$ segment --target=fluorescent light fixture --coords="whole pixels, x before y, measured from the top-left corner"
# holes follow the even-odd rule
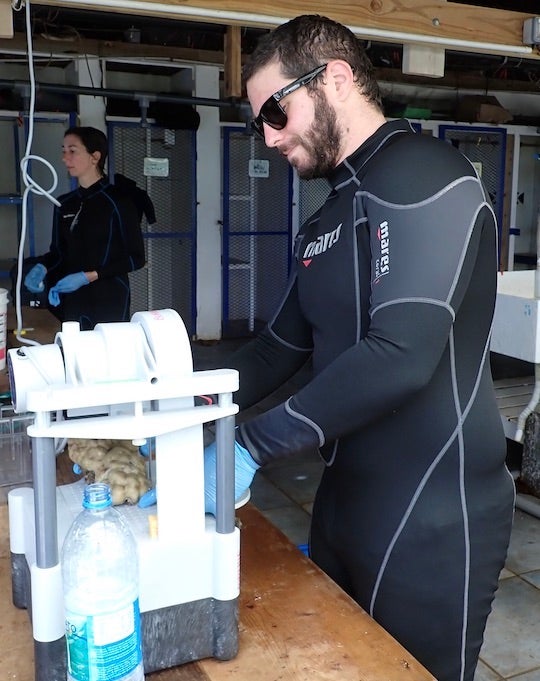
[[[529,45],[540,45],[540,17],[533,17],[525,20],[523,27],[523,40],[524,44]]]

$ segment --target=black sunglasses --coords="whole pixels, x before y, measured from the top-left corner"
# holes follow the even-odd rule
[[[263,104],[257,117],[251,121],[251,126],[254,131],[264,139],[264,132],[263,123],[265,123],[274,129],[279,130],[283,129],[287,124],[287,114],[279,103],[283,98],[314,80],[319,74],[325,70],[327,63],[317,67],[294,81],[269,97]]]

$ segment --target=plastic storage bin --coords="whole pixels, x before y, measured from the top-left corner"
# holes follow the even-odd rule
[[[27,434],[27,427],[33,422],[34,414],[15,414],[11,406],[0,406],[0,503],[6,503],[8,492],[15,487],[32,486],[32,468],[31,439]]]

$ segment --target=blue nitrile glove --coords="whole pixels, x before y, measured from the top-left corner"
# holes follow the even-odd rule
[[[150,489],[139,498],[138,505],[141,508],[146,508],[155,505],[157,502],[157,493],[155,487]],[[155,448],[155,438],[148,438],[144,444],[138,447],[140,455],[146,458],[150,457],[151,453]]]
[[[59,280],[50,290],[48,296],[49,303],[53,306],[58,306],[60,303],[60,293],[68,293],[73,292],[90,283],[84,272],[79,272],[68,275]]]
[[[244,494],[251,484],[256,471],[260,467],[253,459],[249,452],[235,440],[235,500],[237,500]],[[204,469],[205,491],[205,512],[215,515],[216,509],[216,466],[217,452],[215,441],[204,448]]]
[[[149,457],[152,451],[155,450],[155,438],[148,438],[144,444],[139,446],[139,453],[144,457]]]
[[[44,280],[47,270],[43,264],[37,262],[26,275],[24,281],[25,288],[34,293],[40,293],[45,289]]]
[[[141,496],[138,502],[138,506],[141,508],[146,508],[155,505],[157,502],[157,493],[155,488],[152,488]]]

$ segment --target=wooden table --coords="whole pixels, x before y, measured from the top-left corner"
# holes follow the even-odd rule
[[[235,659],[226,662],[207,659],[148,675],[148,681],[263,681],[399,681],[434,681],[433,677],[417,661],[304,555],[252,505],[248,504],[237,512],[241,527],[241,590],[239,607],[240,623],[239,653]],[[0,508],[0,680],[34,681],[32,630],[27,611],[15,609],[11,601],[11,586],[7,508],[4,503]],[[34,327],[28,334],[42,343],[52,343],[60,325],[48,311],[23,308],[24,327]],[[58,485],[70,482],[71,469],[60,456],[57,460]],[[14,347],[19,344],[10,333],[9,346]],[[8,329],[14,329],[14,323],[8,312]]]
[[[24,336],[41,344],[49,344],[54,342],[55,335],[61,328],[61,323],[46,309],[38,309],[27,307],[22,307],[21,310]],[[12,304],[8,304],[7,325],[7,348],[24,347],[26,344],[18,340],[15,334],[13,333],[17,326],[16,312]],[[0,394],[9,391],[9,381],[6,367],[5,369],[0,371]]]
[[[230,681],[310,681],[317,679],[328,681],[434,681],[433,677],[402,647],[306,557],[252,505],[248,504],[237,512],[241,525],[241,576],[239,653],[235,659],[226,662],[208,659],[157,672],[147,676],[148,681]],[[2,617],[0,644],[0,680],[34,681],[33,642],[28,612],[14,608],[11,602],[7,508],[3,504],[0,508],[0,610]]]

